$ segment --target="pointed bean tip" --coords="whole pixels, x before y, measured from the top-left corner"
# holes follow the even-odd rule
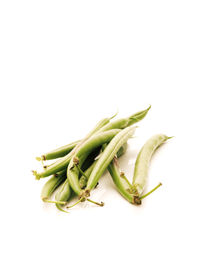
[[[41,157],[36,157],[37,162],[38,161],[41,161],[42,160]]]
[[[147,111],[151,109],[151,103],[147,109]]]
[[[117,116],[119,112],[119,111],[118,107],[117,110],[115,114],[108,119],[111,120]]]
[[[62,208],[61,207],[60,205],[56,203],[55,206],[56,204],[57,209],[65,213],[71,213],[67,211]]]

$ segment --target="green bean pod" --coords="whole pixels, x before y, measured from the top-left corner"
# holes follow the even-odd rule
[[[84,189],[87,184],[88,178],[92,172],[97,162],[97,160],[94,160],[93,162],[84,173],[85,173],[85,176],[83,175],[80,177],[79,182],[81,188]],[[127,148],[127,143],[126,143],[122,146],[121,146],[116,155],[118,159],[120,157],[126,152]],[[106,146],[107,145],[102,145],[105,146],[104,148],[104,150]],[[98,156],[101,157],[101,154]]]
[[[62,170],[66,168],[67,168],[72,156],[74,155],[76,149],[85,141],[95,133],[100,132],[98,133],[112,129],[122,129],[135,123],[139,121],[145,117],[151,107],[150,105],[149,108],[145,110],[136,113],[129,117],[124,119],[120,119],[113,122],[110,122],[110,118],[111,120],[115,115],[113,117],[104,119],[100,121],[88,135],[70,152],[65,156],[57,161],[46,168],[43,172],[37,173],[37,171],[33,171],[33,173],[37,179],[43,178]]]
[[[66,212],[66,210],[62,209],[61,204],[57,204],[60,202],[62,203],[62,202],[66,203],[69,199],[71,195],[72,191],[69,184],[68,179],[66,179],[57,192],[55,198],[58,203],[57,202],[56,207],[60,210],[64,212]],[[79,180],[79,184],[81,188],[82,189],[84,189],[86,187],[88,179],[85,177],[89,177],[97,162],[97,160],[94,160],[92,164],[85,170],[85,176],[82,175]],[[127,148],[127,143],[126,143],[118,150],[117,155],[118,158],[122,156],[125,152]]]
[[[156,149],[161,145],[167,140],[171,138],[163,134],[158,134],[153,136],[144,144],[137,157],[135,164],[133,179],[132,183],[135,193],[135,195],[141,196],[145,187],[148,175],[149,164],[152,156]]]
[[[68,179],[66,179],[57,192],[55,196],[55,198],[57,202],[61,202],[66,203],[69,199],[71,195],[72,192]],[[87,180],[85,176],[81,176],[80,180],[79,181],[80,186],[82,189],[86,187],[87,183]],[[88,176],[89,176],[93,169],[96,163],[95,161],[94,161],[89,168],[85,171],[85,175]],[[59,210],[66,212],[66,211],[62,209],[61,205],[57,203],[56,206]]]
[[[128,201],[133,204],[141,204],[141,200],[138,198],[133,196],[133,194],[131,194],[132,188],[131,184],[126,180],[128,179],[124,179],[124,174],[121,173],[118,166],[117,160],[115,157],[112,162],[109,164],[108,169],[108,170],[117,189],[122,196]]]
[[[83,175],[80,177],[79,182],[80,188],[83,189],[85,188],[87,184],[88,178],[85,177],[88,177],[89,177],[97,162],[97,160],[95,160],[88,169],[84,172],[85,174],[85,176]]]
[[[67,202],[70,197],[72,192],[68,179],[66,179],[57,192],[55,197],[56,201],[62,201]],[[89,155],[84,163],[83,170],[85,171],[85,175],[88,176],[89,176],[94,166],[95,161],[94,160],[100,150],[100,148],[97,148]],[[87,179],[83,176],[82,176],[79,181],[81,189],[85,187],[87,183]],[[59,204],[56,204],[57,208],[62,211],[64,211]],[[65,172],[66,174],[66,169]]]
[[[101,145],[105,143],[110,142],[111,139],[121,131],[119,129],[115,129],[113,130],[106,131],[102,133],[98,133],[88,139],[83,145],[79,147],[75,154],[73,156],[69,164],[67,171],[67,175],[71,187],[76,194],[81,197],[81,196],[83,192],[79,184],[79,180],[78,178],[79,172],[76,166],[75,159],[80,167],[87,157],[91,152],[93,150]]]
[[[124,118],[116,120],[107,124],[99,130],[99,132],[108,131],[106,130],[115,129],[123,129],[134,124],[135,123],[139,122],[141,120],[146,116],[148,112],[151,107],[151,104],[147,109],[136,113],[127,118]]]
[[[79,141],[76,141],[64,146],[62,146],[58,148],[44,154],[40,157],[36,157],[36,159],[40,161],[41,160],[45,161],[46,160],[50,160],[62,157],[66,155],[74,149],[74,147],[80,143],[80,139]]]
[[[40,161],[41,160],[45,161],[46,160],[50,160],[58,158],[65,156],[70,152],[79,144],[80,144],[81,140],[80,140],[73,142],[64,146],[62,146],[58,148],[44,154],[40,157],[36,157],[36,159]],[[112,118],[106,118],[104,119],[103,119],[99,122],[98,123],[94,129],[86,136],[86,138],[90,137],[92,135],[102,127],[106,125],[110,120]]]
[[[97,132],[111,120],[115,115],[113,117],[109,118],[103,119],[97,123],[97,125],[87,134],[85,138],[78,143],[68,154],[45,168],[45,170],[39,173],[36,172],[38,171],[33,171],[33,174],[38,181],[40,178],[44,178],[49,176],[50,175],[60,171],[67,168],[68,165],[72,156],[73,156],[78,148],[88,139]]]
[[[50,160],[62,157],[66,155],[76,146],[82,141],[80,140],[73,142],[64,146],[62,146],[58,148],[44,154],[40,157],[36,157],[36,159],[40,161],[41,160]],[[109,118],[105,118],[98,122],[94,129],[86,136],[86,138],[90,137],[92,135],[108,123],[109,123],[112,118],[116,116],[114,115],[113,117]]]
[[[97,163],[94,168],[89,178],[86,189],[85,190],[85,195],[89,195],[91,190],[92,190],[97,183],[99,179],[110,163],[113,159],[115,155],[122,145],[127,142],[128,139],[134,134],[136,127],[127,127],[119,132],[111,141],[106,147]]]
[[[57,192],[55,196],[55,198],[57,202],[67,202],[71,195],[71,189],[69,184],[68,179],[66,179]],[[79,184],[81,188],[82,189],[84,189],[86,187],[88,179],[85,177],[89,177],[97,162],[97,160],[93,160],[93,162],[85,171],[85,176],[82,175],[79,180]],[[118,158],[122,156],[125,152],[127,148],[127,143],[121,147],[117,153],[117,156]],[[56,207],[60,210],[66,212],[66,211],[62,209],[60,204],[56,204]],[[89,162],[91,162],[90,159],[89,157]],[[92,157],[90,158],[93,158],[93,154]],[[95,154],[97,153],[96,151]],[[88,161],[88,158],[87,159]]]
[[[41,199],[45,202],[55,203],[55,201],[51,201],[50,198],[53,193],[58,186],[66,179],[66,173],[62,172],[61,172],[56,175],[53,175],[44,185],[42,189],[41,195]],[[65,202],[61,201],[60,200],[60,204],[65,204]]]
[[[63,203],[67,203],[67,202],[71,195],[72,191],[69,184],[68,179],[66,179],[57,192],[55,196],[55,199],[57,203],[56,202],[56,206],[59,210],[64,211],[61,207],[62,201]],[[58,203],[60,202],[61,204]]]

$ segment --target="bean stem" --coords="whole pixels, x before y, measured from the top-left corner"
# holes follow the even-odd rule
[[[67,206],[67,208],[71,208],[75,206],[80,203],[83,199],[84,198],[80,198],[77,202],[70,206]]]
[[[130,187],[131,189],[132,187],[132,185],[127,178],[124,173],[125,172],[120,172],[120,177],[124,179]]]
[[[104,206],[104,202],[102,202],[100,203],[87,198],[87,202],[88,201],[99,206]]]
[[[87,175],[83,172],[78,163],[76,166],[79,172],[88,180],[88,179]]]
[[[159,183],[157,186],[147,193],[140,197],[140,199],[144,199],[145,198],[152,193],[162,185],[162,183]]]

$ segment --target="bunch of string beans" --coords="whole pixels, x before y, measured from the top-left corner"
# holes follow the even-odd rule
[[[142,195],[145,187],[148,171],[149,163],[153,153],[160,145],[170,138],[163,134],[159,134],[152,137],[145,143],[138,155],[136,160],[132,185],[121,170],[117,159],[126,152],[127,144],[128,139],[132,137],[136,129],[132,125],[138,122],[144,118],[151,107],[150,105],[147,109],[136,113],[128,117],[112,121],[115,116],[103,119],[82,139],[56,149],[36,158],[36,159],[43,162],[43,172],[32,171],[37,180],[50,176],[49,180],[44,184],[41,194],[41,198],[44,202],[55,203],[57,208],[62,211],[67,212],[65,205],[67,209],[83,201],[88,201],[103,207],[103,202],[99,203],[90,199],[90,193],[92,189],[96,187],[100,178],[107,168],[113,180],[113,181],[121,195],[131,203],[137,205],[141,204],[142,199],[158,188],[161,184],[157,186],[147,194]],[[78,200],[74,205],[66,206],[69,200],[74,194],[78,196]],[[52,160],[58,159],[50,165],[44,165],[47,160]],[[56,190],[55,199],[50,199]]]

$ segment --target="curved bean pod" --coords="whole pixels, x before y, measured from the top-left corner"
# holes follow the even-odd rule
[[[113,159],[115,155],[121,146],[125,143],[126,143],[129,138],[134,134],[136,127],[127,127],[117,134],[106,147],[102,154],[102,155],[95,166],[89,178],[86,189],[85,190],[85,195],[89,195],[91,191],[97,183],[99,179],[102,175],[105,170]]]
[[[55,199],[57,203],[56,202],[56,206],[59,210],[64,211],[61,207],[62,201],[63,203],[67,203],[67,202],[70,197],[72,192],[71,191],[70,185],[69,184],[68,179],[66,179],[57,192],[55,196]]]
[[[67,202],[71,195],[71,190],[68,179],[67,178],[63,184],[62,184],[60,189],[56,194],[55,198],[57,202]],[[89,177],[97,162],[97,159],[96,161],[92,161],[94,162],[89,166],[85,172],[85,176],[82,175],[79,180],[79,184],[81,188],[82,189],[86,187],[88,179],[85,177]],[[122,156],[125,152],[127,148],[127,143],[125,143],[119,150],[117,153],[117,156],[118,158]],[[66,211],[62,209],[60,204],[57,203],[56,206],[59,210],[66,212]]]
[[[56,201],[66,202],[68,201],[70,197],[72,192],[68,179],[66,179],[62,185],[60,187],[55,196]],[[89,155],[84,163],[83,169],[85,172],[86,176],[89,176],[93,168],[93,166],[91,166],[95,163],[94,159],[97,155],[97,153],[99,153],[100,148],[97,148]],[[83,176],[84,177],[81,177],[79,181],[81,189],[85,187],[87,183],[87,179]],[[61,205],[57,204],[56,203],[56,207],[60,210],[66,212],[66,211],[62,209]],[[66,175],[66,170],[64,170],[64,171]]]
[[[97,162],[97,160],[95,160],[88,168],[84,173],[85,173],[85,176],[83,175],[80,177],[79,182],[81,188],[84,189],[87,184],[88,179],[85,177],[89,177],[93,170]],[[118,159],[120,157],[126,152],[127,148],[127,143],[126,143],[122,146],[121,146],[116,155]],[[106,145],[104,143],[103,147],[105,147],[102,149],[105,149]],[[101,153],[99,156],[101,157]]]
[[[62,146],[56,149],[49,152],[48,152],[40,157],[35,158],[38,160],[50,160],[65,156],[66,155],[77,145],[82,141],[80,140],[73,142],[64,146]],[[94,129],[90,132],[89,133],[86,137],[87,138],[94,134],[96,132],[108,123],[111,122],[109,121],[117,115],[115,113],[115,115],[109,118],[105,118],[98,122]]]
[[[99,146],[104,144],[105,143],[110,142],[111,139],[121,131],[122,130],[116,129],[112,130],[106,131],[102,133],[98,133],[88,139],[83,145],[79,147],[75,154],[73,156],[69,164],[67,171],[67,176],[71,187],[75,193],[79,196],[81,196],[83,192],[81,188],[80,188],[78,176],[79,172],[75,166],[76,165],[75,161],[75,159],[80,166],[81,166],[84,161],[91,152],[93,150]],[[116,154],[117,150],[115,153]]]
[[[68,179],[66,179],[63,184],[62,184],[60,189],[56,194],[55,198],[57,202],[56,205],[57,208],[62,211],[66,212],[66,211],[62,209],[61,204],[59,204],[59,202],[62,203],[62,202],[65,203],[67,202],[71,195],[71,190]],[[82,175],[80,179],[79,180],[79,184],[81,188],[82,189],[86,187],[88,179],[85,177],[89,177],[97,162],[98,161],[93,161],[93,163],[88,168],[85,172],[85,176]],[[117,153],[117,157],[121,157],[125,152],[127,148],[127,143],[121,147]]]
[[[60,174],[54,175],[44,184],[44,185],[42,189],[41,195],[41,199],[45,202],[55,203],[55,202],[50,200],[51,195],[52,195],[55,190],[66,178],[66,173],[62,172],[58,173]],[[60,204],[65,204],[65,202],[61,201]]]
[[[109,164],[108,169],[108,170],[117,189],[122,196],[131,203],[134,204],[141,204],[141,200],[140,199],[133,196],[133,194],[131,194],[132,188],[129,183],[128,183],[126,179],[123,178],[119,169],[118,164],[116,158],[114,158],[112,162]]]
[[[59,202],[67,203],[71,195],[72,191],[72,190],[69,183],[68,179],[66,179],[57,192],[55,198],[58,203]],[[87,179],[83,176],[82,176],[79,181],[80,186],[83,190],[87,184]],[[94,161],[89,168],[85,171],[85,175],[88,176],[89,176],[96,163],[95,161]],[[56,206],[59,210],[66,212],[66,211],[61,208],[61,204],[59,204],[57,203]]]
[[[79,147],[88,139],[94,134],[98,131],[110,121],[115,115],[114,116],[110,118],[102,119],[94,128],[94,129],[89,132],[84,139],[80,141],[81,142],[77,144],[72,151],[62,158],[58,160],[46,168],[45,169],[43,172],[37,173],[37,171],[33,171],[33,174],[38,181],[41,178],[47,177],[50,175],[60,171],[66,168],[67,168],[68,165],[72,156],[73,156],[78,148]]]
[[[141,196],[145,187],[148,174],[148,170],[150,161],[153,154],[155,150],[167,140],[171,138],[163,134],[158,134],[153,136],[144,144],[137,157],[135,164],[133,179],[132,183],[136,195]]]
[[[76,146],[81,142],[83,141],[79,140],[74,142],[73,142],[64,146],[62,146],[58,148],[44,154],[40,157],[36,157],[36,159],[40,161],[41,160],[50,160],[62,157],[66,155]],[[110,122],[110,121],[115,115],[113,117],[109,118],[102,119],[102,120],[98,122],[98,123],[95,127],[86,137],[87,138],[94,134],[96,132],[108,123]]]
[[[62,158],[49,166],[44,171],[40,173],[37,173],[37,171],[33,171],[33,173],[37,179],[43,178],[62,170],[67,167],[72,156],[75,152],[76,149],[87,139],[95,133],[97,132],[101,132],[106,131],[112,129],[122,129],[135,123],[139,121],[145,117],[151,107],[150,105],[147,109],[136,113],[129,117],[125,119],[120,119],[113,122],[109,122],[115,115],[113,117],[101,120],[91,132],[87,135],[85,139],[78,144],[72,151]]]
[[[117,129],[123,129],[134,124],[134,123],[138,122],[144,118],[150,109],[151,108],[151,104],[147,109],[136,113],[127,118],[125,118],[119,119],[109,123],[100,129],[99,132],[101,132],[111,129],[119,128]]]

